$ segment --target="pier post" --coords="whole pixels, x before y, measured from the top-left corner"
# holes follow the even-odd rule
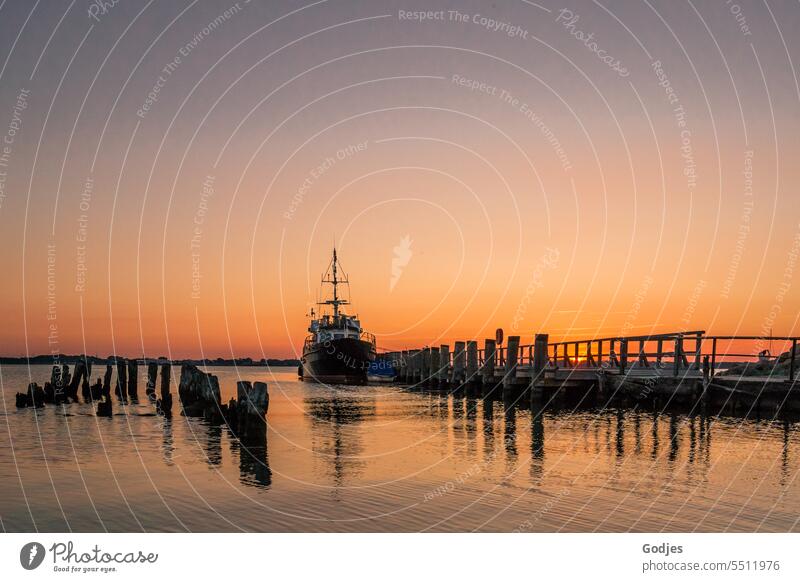
[[[156,399],[156,384],[158,368],[158,364],[155,362],[148,362],[147,367],[147,372],[146,395],[148,399],[154,402]]]
[[[461,341],[455,342],[453,361],[453,372],[452,383],[458,388],[463,386],[465,379],[465,342]]]
[[[116,358],[117,376],[117,381],[115,391],[116,394],[121,401],[126,402],[128,398],[127,366],[127,361],[123,358]]]
[[[128,391],[127,389],[128,395],[132,401],[138,401],[138,362],[135,358],[127,361]]]
[[[678,336],[674,341],[674,353],[673,372],[673,376],[677,377],[679,375],[681,367],[681,363],[683,356],[683,340],[682,336]]]
[[[504,394],[508,391],[513,389],[516,381],[516,376],[518,359],[518,355],[520,340],[520,336],[509,336],[506,351],[505,368],[503,382]]]
[[[107,363],[103,381],[102,396],[98,404],[96,412],[97,416],[108,417],[112,416],[112,403],[110,395],[111,390],[110,385],[113,372],[113,368],[111,363]]]
[[[399,371],[398,378],[401,382],[407,382],[408,366],[408,351],[403,349],[400,353]]]
[[[496,349],[496,341],[493,339],[484,339],[484,360],[481,372],[483,377],[482,380],[484,392],[484,396],[490,396],[497,386],[494,377],[495,371]]]
[[[171,364],[168,363],[161,366],[161,379],[160,394],[161,398],[156,402],[157,410],[162,413],[167,418],[171,417],[172,403],[172,397],[170,393],[171,368]]]
[[[536,334],[534,344],[533,371],[531,379],[531,402],[541,401],[543,395],[544,373],[548,359],[548,350],[549,334]]]
[[[422,352],[422,372],[421,385],[426,387],[430,385],[431,367],[431,351],[430,347],[425,347]]]
[[[429,384],[432,388],[437,386],[440,378],[440,370],[441,366],[440,359],[440,347],[432,347],[430,350],[430,371]]]
[[[269,404],[269,396],[267,383],[257,382],[237,381],[237,403],[235,413],[230,415],[236,417],[231,426],[239,440],[261,442],[266,435],[266,426],[265,417],[267,413]]]
[[[221,422],[221,399],[218,379],[215,375],[203,372],[193,365],[186,364],[181,367],[181,373],[179,385],[179,396],[185,416],[200,416],[213,422]]]
[[[447,388],[449,379],[450,358],[449,345],[443,343],[440,347],[440,358],[439,381],[439,388]]]
[[[471,340],[466,342],[466,381],[470,388],[479,388],[480,384],[480,377],[478,374],[478,346],[477,341]]]

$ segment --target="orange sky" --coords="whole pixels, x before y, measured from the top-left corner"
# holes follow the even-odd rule
[[[56,23],[45,18],[30,24],[10,60],[0,97],[0,133],[11,119],[21,86],[31,90],[11,152],[0,213],[0,246],[5,252],[0,338],[4,355],[60,352],[188,357],[292,356],[302,345],[307,317],[335,239],[352,285],[353,308],[386,349],[493,336],[496,326],[529,339],[538,331],[558,338],[695,329],[724,333],[798,333],[797,255],[800,248],[800,215],[797,211],[799,94],[773,23],[753,14],[754,39],[744,38],[720,10],[707,15],[721,53],[691,14],[666,6],[662,14],[680,33],[681,45],[652,13],[621,14],[639,40],[587,3],[580,23],[631,69],[629,78],[616,76],[548,14],[523,6],[497,9],[499,17],[523,24],[532,36],[526,40],[447,23],[434,28],[398,21],[396,9],[356,3],[344,10],[322,7],[308,19],[289,19],[272,36],[259,33],[225,56],[240,41],[278,15],[256,7],[203,40],[168,79],[157,102],[143,117],[136,114],[165,64],[218,10],[193,11],[146,53],[166,18],[136,21],[134,32],[121,34],[136,14],[123,6],[98,26],[68,71],[69,60],[86,31],[86,22],[70,19],[54,40],[66,56],[49,49],[31,80],[31,70],[42,49],[40,37]],[[327,25],[384,14],[388,17],[343,26],[354,34],[324,32],[282,50],[280,46]],[[660,59],[687,117],[681,123],[651,63]],[[391,289],[394,250],[406,236],[411,240],[407,262]],[[469,90],[458,79],[479,80],[485,89]],[[122,41],[103,66],[103,59],[119,37]],[[48,244],[54,258],[48,287]]]

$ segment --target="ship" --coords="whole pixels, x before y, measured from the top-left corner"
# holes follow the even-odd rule
[[[340,264],[335,246],[331,261],[321,280],[322,290],[320,300],[316,303],[320,308],[319,315],[312,309],[310,314],[311,320],[308,329],[309,334],[304,343],[299,374],[304,381],[313,381],[331,384],[366,384],[370,365],[376,358],[377,349],[374,335],[363,330],[358,317],[346,314],[343,308],[351,302],[340,294],[340,287],[345,286],[349,297],[349,279]]]

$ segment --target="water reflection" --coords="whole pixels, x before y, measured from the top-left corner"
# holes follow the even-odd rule
[[[349,478],[354,478],[361,474],[366,465],[363,456],[363,446],[358,425],[376,416],[376,405],[374,397],[368,396],[361,391],[352,391],[340,388],[324,388],[316,385],[312,388],[316,393],[304,398],[305,409],[311,421],[311,439],[315,460],[321,460],[325,465],[324,473],[330,478],[336,488],[342,487]]]
[[[269,465],[267,450],[267,439],[262,442],[239,442],[239,459],[240,481],[241,483],[262,488],[269,488],[272,483],[272,472]]]

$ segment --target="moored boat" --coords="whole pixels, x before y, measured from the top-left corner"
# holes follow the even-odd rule
[[[310,334],[305,340],[299,373],[302,379],[327,383],[346,384],[366,384],[368,370],[376,355],[376,346],[375,337],[362,329],[360,321],[357,316],[349,315],[342,310],[342,306],[350,303],[348,299],[344,299],[340,296],[339,289],[342,284],[349,288],[349,281],[338,260],[336,248],[334,248],[331,262],[321,281],[323,288],[330,284],[332,292],[330,298],[317,302],[321,309],[329,311],[318,315],[312,309],[309,329]]]

